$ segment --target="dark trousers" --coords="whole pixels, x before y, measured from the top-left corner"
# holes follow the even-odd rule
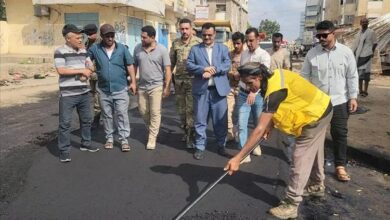
[[[345,166],[347,161],[347,135],[348,131],[347,122],[349,117],[348,102],[341,104],[333,107],[333,116],[331,120],[331,129],[330,129],[333,142],[334,162],[336,167],[339,166]]]
[[[91,125],[92,119],[91,104],[91,97],[90,93],[86,93],[80,95],[60,97],[59,104],[59,119],[58,142],[58,147],[60,152],[64,152],[69,153],[71,146],[70,138],[71,126],[73,111],[76,107],[79,118],[81,131],[81,144],[84,146],[90,146],[91,142]]]

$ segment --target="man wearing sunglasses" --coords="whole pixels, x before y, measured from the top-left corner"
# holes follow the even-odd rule
[[[331,101],[333,105],[333,116],[331,122],[331,133],[333,144],[335,170],[336,178],[340,181],[349,181],[350,177],[345,170],[347,160],[346,156],[347,148],[347,135],[348,131],[347,124],[349,113],[355,112],[357,108],[358,82],[358,74],[355,59],[351,49],[346,46],[341,44],[336,41],[335,32],[335,28],[332,22],[325,20],[317,24],[316,28],[317,32],[316,37],[319,41],[319,44],[310,50],[306,56],[301,73],[303,77],[307,79],[331,97]],[[313,181],[308,187],[310,190],[309,195],[317,193],[314,191],[324,191],[324,186]]]

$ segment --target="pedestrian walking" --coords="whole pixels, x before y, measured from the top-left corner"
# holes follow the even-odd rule
[[[353,49],[357,64],[359,79],[359,92],[360,96],[364,97],[368,96],[368,88],[370,79],[371,71],[371,67],[375,49],[377,46],[377,38],[375,33],[372,29],[368,28],[369,20],[365,17],[360,20],[361,31],[358,33],[353,45]]]
[[[128,142],[128,138],[130,135],[130,125],[128,115],[129,98],[128,91],[135,93],[136,89],[135,74],[133,65],[134,61],[127,48],[122,44],[115,41],[115,30],[111,24],[105,24],[100,27],[100,34],[103,42],[93,45],[88,51],[88,55],[91,61],[96,63],[96,71],[98,78],[98,85],[97,90],[100,97],[100,103],[102,110],[103,122],[106,141],[104,145],[104,149],[112,149],[114,145],[114,116],[116,124],[122,152],[126,152],[130,151],[130,146]],[[128,86],[127,77],[129,73],[131,82]]]
[[[241,81],[247,85],[249,90],[254,92],[260,90],[264,97],[265,103],[257,125],[239,153],[229,160],[224,169],[231,174],[239,169],[240,162],[260,140],[263,137],[268,138],[271,134],[269,133],[274,127],[286,133],[296,137],[296,144],[293,153],[293,160],[290,169],[290,174],[285,196],[278,206],[270,209],[269,213],[278,218],[282,219],[297,218],[298,214],[298,208],[304,195],[317,196],[324,196],[325,192],[324,181],[325,177],[324,170],[324,142],[327,127],[332,117],[332,105],[329,96],[303,78],[297,73],[283,69],[277,69],[272,74],[265,65],[257,63],[248,63],[238,68],[241,77]],[[309,178],[314,185],[308,185]]]
[[[85,66],[87,53],[82,42],[82,32],[84,31],[71,24],[66,24],[62,30],[62,34],[65,40],[65,44],[55,50],[54,59],[55,67],[59,75],[59,88],[60,92],[59,99],[59,119],[58,140],[59,158],[60,162],[70,162],[71,160],[70,154],[71,146],[70,136],[73,111],[76,109],[79,117],[81,133],[81,142],[80,151],[96,152],[100,149],[91,145],[91,127],[92,115],[90,103],[91,103],[91,97],[89,93],[90,89],[87,80],[93,72]]]
[[[237,70],[238,66],[240,66],[241,55],[244,49],[245,37],[243,33],[239,32],[235,32],[232,36],[233,47],[234,49],[229,53],[232,64],[228,76],[230,87],[230,91],[227,96],[228,110],[228,126],[227,141],[234,141],[236,138],[236,118],[234,113],[236,101],[238,95],[239,89],[238,84],[240,79],[239,74]]]
[[[93,111],[94,115],[92,124],[92,128],[96,128],[99,126],[100,122],[100,118],[101,112],[99,96],[96,88],[97,86],[97,76],[96,72],[93,72],[90,77],[89,80],[91,91],[93,98]],[[84,26],[84,32],[87,37],[87,39],[85,43],[85,47],[87,51],[92,45],[96,43],[97,44],[101,42],[101,40],[98,36],[97,31],[98,33],[98,29],[97,25],[93,24],[88,24]]]
[[[245,143],[248,137],[248,125],[251,115],[254,123],[254,124],[258,123],[258,119],[262,111],[263,101],[260,91],[251,92],[241,80],[239,83],[239,92],[236,107],[238,115],[238,122],[239,144],[239,148],[241,149]],[[268,67],[270,66],[271,59],[269,54],[259,46],[260,40],[260,36],[258,30],[255,28],[250,28],[245,31],[246,37],[247,49],[243,52],[241,56],[240,65],[250,62],[258,62],[263,64]],[[260,145],[251,153],[256,156],[261,156],[261,147]],[[250,156],[245,158],[244,162],[249,163],[251,160]]]
[[[330,130],[333,142],[334,161],[336,178],[340,181],[349,181],[350,177],[346,171],[347,155],[347,137],[348,129],[347,124],[350,113],[356,111],[358,105],[357,101],[358,87],[358,74],[355,60],[352,51],[346,46],[337,42],[335,36],[335,28],[332,22],[326,20],[318,23],[316,27],[317,33],[316,37],[320,43],[309,51],[305,58],[301,72],[302,76],[308,80],[331,97],[333,106],[333,116],[331,122],[331,128]]]
[[[223,156],[228,156],[225,148],[227,133],[227,105],[226,96],[230,93],[230,88],[227,75],[231,65],[228,48],[225,45],[215,42],[216,32],[215,25],[211,23],[204,23],[202,26],[202,43],[196,45],[191,48],[187,61],[187,71],[194,76],[192,83],[192,92],[194,100],[194,110],[195,142],[195,147],[194,158],[200,160],[204,158],[204,151],[207,144],[207,137],[206,132],[209,116],[212,118],[213,128],[218,147],[218,153]]]
[[[156,140],[159,132],[161,120],[161,108],[162,98],[168,97],[170,95],[171,73],[171,64],[168,51],[164,46],[156,42],[155,38],[156,34],[154,27],[150,26],[144,26],[141,30],[141,42],[143,43],[137,45],[134,50],[135,64],[135,69],[139,68],[139,80],[138,103],[138,107],[148,129],[148,141],[146,145],[146,150],[154,150],[156,147]]]
[[[201,43],[201,39],[197,37],[192,34],[192,24],[190,20],[186,18],[179,20],[179,28],[181,35],[181,37],[174,40],[171,47],[170,54],[171,66],[172,70],[176,68],[174,73],[175,85],[175,92],[176,104],[179,115],[180,116],[181,124],[184,129],[185,136],[184,134],[183,140],[187,142],[186,143],[187,148],[193,148],[194,135],[193,110],[192,83],[193,76],[189,74],[186,68],[186,61],[191,47],[200,43]]]

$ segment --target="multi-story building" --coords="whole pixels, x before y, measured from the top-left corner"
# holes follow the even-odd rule
[[[206,8],[208,14],[206,17],[210,20],[226,20],[231,21],[232,31],[239,31],[243,32],[246,30],[248,21],[248,0],[197,0],[195,5]]]
[[[184,17],[194,18],[195,8],[195,0],[142,0],[137,1],[121,0],[19,0],[7,0],[6,4],[7,22],[1,21],[1,33],[0,38],[2,54],[12,53],[13,54],[49,54],[53,53],[54,49],[64,42],[61,32],[62,27],[67,23],[72,23],[81,27],[89,23],[94,23],[99,26],[105,23],[110,23],[115,27],[116,33],[116,40],[129,46],[129,50],[132,51],[136,44],[140,43],[141,27],[145,25],[151,25],[155,27],[157,31],[157,41],[169,48],[170,43],[176,36],[176,25],[179,18]]]
[[[322,0],[325,8],[324,13],[324,19],[329,20],[333,22],[337,25],[346,26],[359,26],[360,19],[363,17],[367,17],[369,19],[373,19],[383,15],[390,12],[390,0]]]

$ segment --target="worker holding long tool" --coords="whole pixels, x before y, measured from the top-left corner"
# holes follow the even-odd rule
[[[263,112],[259,118],[259,122],[240,152],[231,159],[228,162],[224,169],[231,175],[239,169],[240,163],[244,158],[257,145],[261,138],[267,138],[270,134],[271,128],[274,127],[286,133],[296,137],[296,144],[293,150],[292,163],[290,170],[290,175],[285,197],[278,206],[270,209],[269,213],[281,219],[296,218],[298,215],[298,206],[302,200],[302,196],[323,196],[325,192],[324,181],[324,143],[327,126],[330,122],[333,113],[331,101],[329,96],[317,88],[298,74],[288,70],[278,69],[271,73],[268,68],[258,63],[248,63],[238,68],[240,75],[242,81],[249,87],[252,92],[261,92],[264,99],[264,103]]]

